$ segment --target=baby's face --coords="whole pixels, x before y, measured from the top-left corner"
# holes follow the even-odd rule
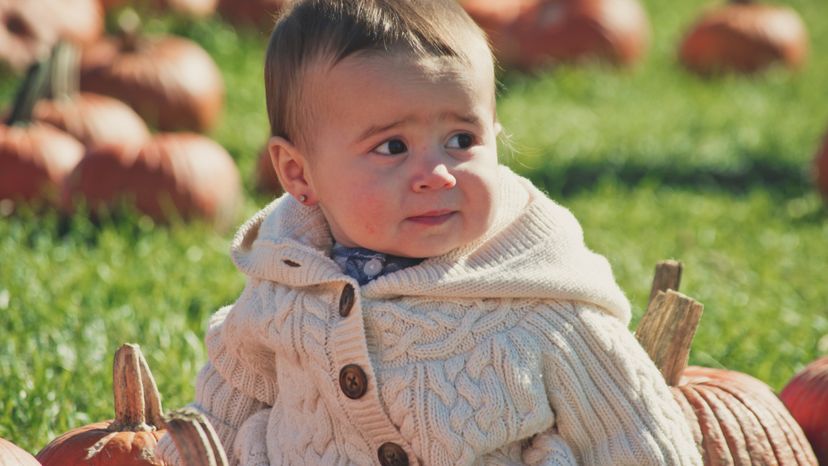
[[[334,66],[316,67],[307,73],[302,101],[310,106],[312,114],[305,136],[306,179],[338,242],[348,246],[358,246],[394,255],[423,258],[440,255],[479,237],[487,230],[493,218],[497,177],[496,128],[491,61],[481,53],[472,67],[441,58],[415,59],[403,52],[396,54],[350,56]]]

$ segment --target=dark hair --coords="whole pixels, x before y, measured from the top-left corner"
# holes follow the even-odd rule
[[[302,137],[299,130],[300,122],[310,118],[306,106],[301,105],[301,82],[308,65],[322,59],[330,60],[332,65],[357,52],[388,52],[401,49],[419,56],[437,56],[454,58],[468,64],[472,61],[468,51],[475,42],[486,43],[485,34],[454,0],[297,0],[287,7],[275,24],[266,52],[265,71],[266,102],[272,135],[289,139]]]

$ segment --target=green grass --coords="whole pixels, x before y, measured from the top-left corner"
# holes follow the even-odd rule
[[[675,62],[675,45],[705,1],[666,2],[647,0],[652,26],[652,45],[645,61],[635,68],[619,72],[598,66],[579,68],[564,67],[530,76],[505,73],[498,114],[512,139],[503,149],[503,159],[545,188],[581,220],[588,245],[608,257],[639,318],[646,300],[655,261],[675,257],[686,264],[682,290],[706,305],[693,348],[691,363],[744,371],[779,389],[803,365],[828,351],[828,291],[823,274],[828,260],[828,213],[809,182],[809,165],[828,123],[824,83],[828,81],[828,57],[818,54],[828,46],[828,6],[818,0],[787,1],[801,12],[811,32],[810,63],[798,74],[777,70],[755,78],[702,79],[686,74]],[[112,415],[111,360],[117,345],[126,341],[142,344],[168,408],[178,407],[193,397],[192,379],[205,359],[202,330],[210,313],[236,298],[244,282],[228,258],[230,232],[216,233],[200,223],[159,227],[135,213],[119,213],[95,226],[81,216],[65,222],[50,214],[21,213],[0,218],[0,435],[34,452],[59,433]],[[217,20],[198,22],[167,18],[148,22],[149,31],[174,31],[202,44],[221,66],[227,86],[224,117],[212,135],[236,158],[248,188],[247,214],[268,200],[251,189],[256,155],[267,136],[261,69],[264,35],[236,30]],[[16,77],[0,74],[0,101],[9,103]]]
[[[785,2],[798,8],[810,30],[812,52],[808,64],[797,74],[778,69],[754,78],[732,77],[705,79],[687,73],[677,64],[676,46],[699,7],[711,2],[690,1],[671,4],[668,9],[653,1],[650,5],[652,28],[650,52],[642,65],[622,73],[602,72],[601,68],[562,68],[535,76],[504,76],[505,93],[498,110],[515,143],[514,163],[558,193],[567,193],[588,188],[603,175],[613,175],[632,185],[646,179],[697,189],[705,185],[741,192],[757,186],[790,194],[809,189],[809,162],[818,147],[828,119],[824,85],[828,70],[828,59],[820,52],[828,40],[828,27],[815,21],[828,15],[828,5],[817,2]]]

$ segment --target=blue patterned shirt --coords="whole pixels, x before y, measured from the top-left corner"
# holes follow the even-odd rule
[[[420,263],[425,259],[394,256],[359,247],[348,247],[336,243],[332,249],[331,256],[340,267],[344,273],[357,280],[359,284],[363,285],[380,276],[400,270]]]

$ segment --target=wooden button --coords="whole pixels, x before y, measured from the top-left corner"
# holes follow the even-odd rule
[[[342,293],[340,297],[339,306],[339,314],[343,317],[347,317],[350,313],[354,304],[355,298],[355,294],[354,287],[350,284],[346,284],[343,289]]]
[[[378,458],[382,466],[407,466],[410,464],[406,453],[401,446],[395,443],[388,442],[383,444],[382,444],[378,450]]]
[[[346,396],[352,399],[357,399],[362,397],[367,391],[367,377],[361,367],[355,364],[350,364],[343,367],[340,372],[339,378],[340,388]]]

